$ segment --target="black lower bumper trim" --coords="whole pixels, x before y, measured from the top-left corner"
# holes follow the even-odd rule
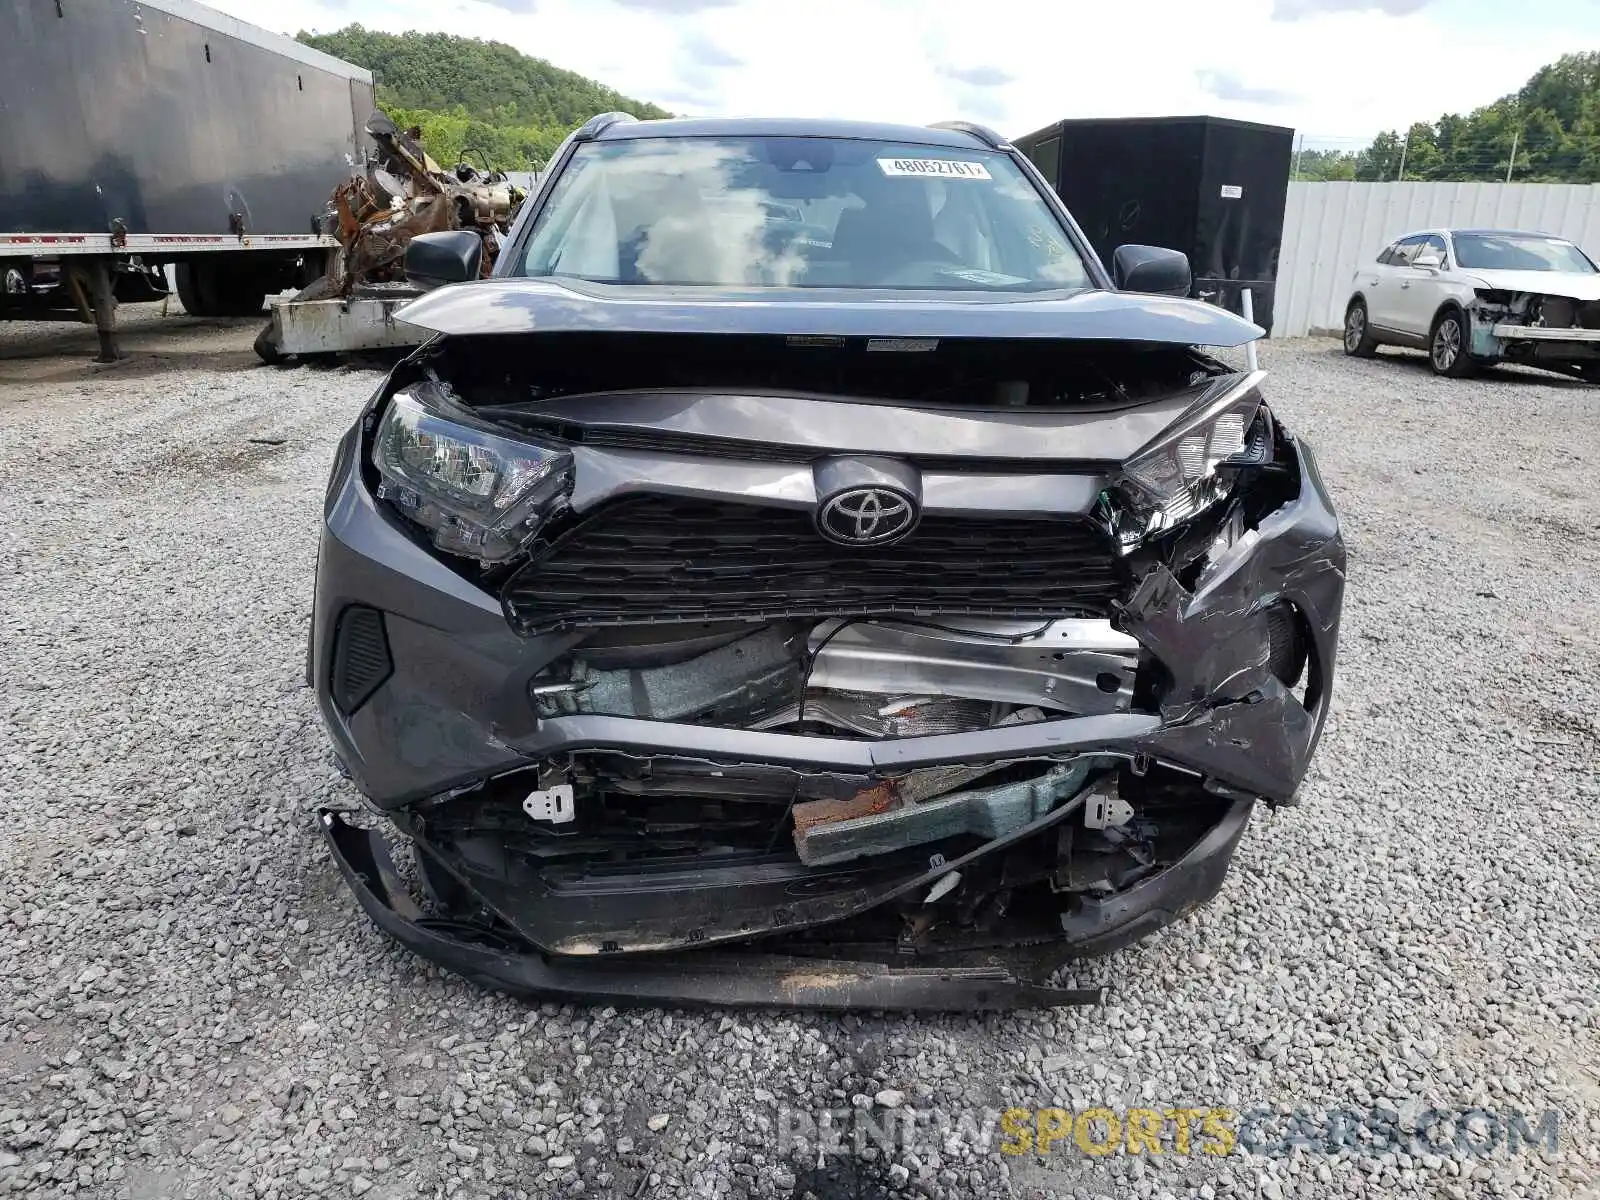
[[[1222,885],[1254,809],[1253,800],[1235,800],[1221,820],[1176,863],[1161,872],[1107,897],[1084,896],[1075,911],[1060,918],[1062,931],[1075,956],[1096,956],[1111,953],[1193,912],[1215,897]]]
[[[382,838],[351,824],[334,811],[320,813],[324,836],[344,877],[369,917],[386,933],[414,953],[475,982],[524,995],[573,998],[605,1003],[744,1006],[794,1009],[928,1011],[977,1011],[1092,1004],[1103,1001],[1104,989],[1057,988],[1018,979],[1003,967],[896,968],[874,963],[743,952],[703,952],[628,955],[624,958],[576,961],[548,956],[531,949],[516,951],[480,945],[419,924],[409,894],[394,895],[396,874]]]

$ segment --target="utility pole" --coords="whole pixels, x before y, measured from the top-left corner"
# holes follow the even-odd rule
[[[1303,132],[1298,135],[1298,141],[1293,162],[1292,174],[1291,176],[1292,180],[1298,180],[1300,176],[1300,170],[1301,156],[1303,152],[1305,136]]]
[[[1409,143],[1409,128],[1403,142],[1398,171],[1397,182],[1403,182],[1404,176],[1404,170]]]
[[[1520,134],[1520,129],[1514,132],[1510,158],[1506,175],[1505,181],[1508,185],[1511,181]]]

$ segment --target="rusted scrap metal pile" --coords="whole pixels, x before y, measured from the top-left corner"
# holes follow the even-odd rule
[[[524,197],[500,172],[483,173],[463,162],[451,172],[442,171],[421,145],[419,128],[401,131],[385,113],[375,112],[365,128],[379,148],[379,158],[364,175],[355,175],[335,190],[331,199],[330,228],[343,249],[329,269],[338,294],[345,295],[362,283],[402,281],[404,247],[415,234],[456,229],[477,230],[484,238],[483,272],[489,274],[511,220]]]
[[[420,341],[420,334],[394,321],[393,311],[420,292],[407,284],[403,264],[406,245],[418,234],[449,230],[473,230],[484,238],[483,274],[489,274],[525,194],[501,172],[464,163],[443,171],[422,146],[420,129],[401,130],[386,113],[374,111],[365,128],[377,148],[376,158],[334,190],[322,226],[340,245],[329,257],[326,273],[288,301],[274,306],[272,317],[256,341],[256,351],[269,363],[285,356],[404,345]]]

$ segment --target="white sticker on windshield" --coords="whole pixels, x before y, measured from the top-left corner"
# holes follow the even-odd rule
[[[992,176],[981,162],[932,159],[879,158],[877,162],[884,174],[891,177],[930,177],[987,180]]]

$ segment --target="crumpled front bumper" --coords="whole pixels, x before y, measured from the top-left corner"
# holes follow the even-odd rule
[[[1102,989],[1059,988],[1019,979],[1006,967],[887,967],[879,964],[742,951],[636,955],[608,958],[547,956],[531,946],[485,945],[442,927],[430,929],[397,875],[381,835],[349,824],[334,812],[321,813],[324,837],[345,879],[365,911],[378,927],[407,949],[474,982],[529,997],[580,998],[593,1002],[716,1005],[833,1010],[976,1011],[1098,1003]]]
[[[1112,951],[1191,911],[1215,895],[1257,800],[1291,803],[1321,733],[1332,690],[1346,556],[1336,518],[1308,446],[1292,442],[1299,492],[1183,582],[1162,566],[1145,570],[1117,619],[1169,672],[1159,711],[1068,718],[964,733],[877,741],[818,737],[593,715],[538,719],[529,697],[529,681],[570,646],[565,634],[523,639],[510,631],[497,599],[438,562],[377,505],[361,475],[354,434],[343,444],[328,496],[308,668],[337,754],[373,807],[401,818],[419,802],[569,753],[597,750],[886,777],[923,767],[1093,755],[1176,768],[1226,800],[1223,817],[1177,862],[1114,895],[1081,897],[1046,948],[1055,958]],[[605,896],[558,892],[519,895],[521,939],[487,947],[443,925],[429,926],[397,883],[378,839],[330,814],[323,828],[344,876],[373,920],[407,947],[457,972],[516,991],[636,1000],[844,1008],[960,1009],[1085,1002],[1085,994],[1046,988],[1004,963],[908,968],[753,951],[749,938],[822,928],[931,883],[923,867],[834,872],[834,878],[754,880],[720,891],[705,880],[683,882],[680,892],[619,889]],[[391,671],[355,712],[341,713],[328,687],[334,629],[350,603],[381,607]],[[1286,603],[1296,612],[1307,645],[1309,682],[1303,703],[1272,673],[1268,608]],[[582,919],[548,915],[567,905],[588,906]],[[704,949],[669,949],[700,939]],[[686,938],[685,909],[697,914]]]
[[[1104,989],[1051,986],[1042,979],[1067,955],[1097,955],[1115,950],[1199,908],[1217,893],[1254,807],[1243,800],[1181,861],[1120,894],[1083,905],[1064,925],[1065,943],[1000,955],[981,965],[893,966],[857,958],[827,958],[763,952],[746,948],[609,956],[553,956],[525,943],[484,944],[445,922],[430,926],[396,871],[382,836],[327,810],[319,814],[325,841],[358,902],[377,926],[409,951],[482,985],[534,997],[579,997],[599,1002],[728,1005],[800,1009],[914,1011],[974,1011],[1095,1004],[1103,999]]]

